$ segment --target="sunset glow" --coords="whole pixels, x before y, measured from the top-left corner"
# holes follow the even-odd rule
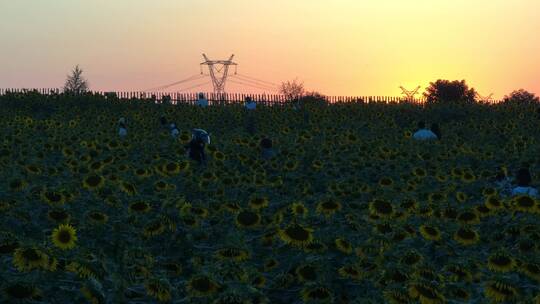
[[[391,0],[371,1],[349,0],[275,0],[271,1],[249,0],[186,0],[176,1],[154,0],[34,1],[26,0],[16,1],[0,0],[0,87],[61,87],[66,75],[74,65],[81,64],[93,90],[140,90],[173,82],[198,73],[204,52],[212,59],[226,59],[233,53],[240,73],[275,83],[296,78],[304,81],[307,89],[331,95],[401,95],[400,84],[410,89],[420,84],[423,88],[436,79],[465,80],[482,94],[494,93],[496,99],[520,87],[540,95],[540,17],[540,0],[435,0]],[[230,82],[226,91],[239,92],[263,92]],[[196,90],[212,91],[210,85]]]

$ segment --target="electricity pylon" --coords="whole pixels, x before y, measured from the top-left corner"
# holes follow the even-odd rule
[[[228,74],[229,66],[234,65],[235,67],[235,75],[237,72],[237,63],[232,62],[234,55],[233,53],[228,60],[209,60],[205,54],[203,56],[206,61],[200,64],[201,70],[201,74],[203,74],[202,65],[208,65],[209,73],[211,77],[214,89],[214,93],[225,93],[225,86]],[[224,71],[221,75],[218,74]],[[216,68],[216,64],[218,67],[220,68]]]
[[[483,96],[478,93],[476,93],[476,96],[480,101],[485,102],[492,102],[493,100],[492,95],[493,97],[493,93],[492,93],[487,96]]]
[[[400,86],[401,91],[402,89],[402,94],[404,94],[407,100],[410,100],[414,98],[414,95],[418,94],[418,90],[422,87],[420,86],[416,87],[414,90],[410,90],[410,91],[406,89],[402,86]]]

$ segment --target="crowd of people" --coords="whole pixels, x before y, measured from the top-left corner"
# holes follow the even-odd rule
[[[537,189],[531,186],[532,178],[529,169],[524,167],[517,170],[513,179],[510,177],[506,168],[500,167],[492,180],[501,195],[506,196],[528,195],[532,197],[539,198],[539,193]],[[205,147],[210,144],[210,133],[200,128],[192,129],[192,137],[189,143],[185,146],[187,156],[192,160],[200,164],[205,164],[207,159],[205,152]],[[420,121],[417,126],[417,129],[412,138],[418,141],[436,141],[442,139],[442,133],[438,123],[432,123],[430,129],[426,128],[426,122]],[[269,160],[276,156],[277,154],[273,147],[272,139],[267,138],[262,138],[259,144],[260,150],[260,157],[265,160]],[[159,120],[162,128],[170,132],[171,137],[176,139],[180,132],[175,122],[168,122],[166,117],[162,116]],[[126,119],[123,117],[118,120],[118,134],[121,139],[127,137],[127,127]],[[251,111],[256,109],[256,102],[247,96],[245,103],[246,110]],[[208,101],[201,92],[196,105],[200,107],[208,107]]]

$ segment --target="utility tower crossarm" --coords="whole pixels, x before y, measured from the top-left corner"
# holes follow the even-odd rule
[[[237,63],[233,62],[234,54],[230,56],[229,60],[209,60],[205,53],[203,56],[204,60],[205,58],[205,62],[201,63],[201,74],[202,72],[202,65],[208,65],[209,73],[211,77],[214,88],[214,93],[224,93],[225,85],[228,76],[229,66],[234,65],[236,69]],[[224,72],[218,78],[217,74],[221,73],[222,70]],[[220,66],[219,68],[216,68],[216,64]]]

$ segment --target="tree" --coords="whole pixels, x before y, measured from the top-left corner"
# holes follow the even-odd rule
[[[435,82],[431,82],[424,94],[427,102],[475,102],[476,92],[473,88],[469,88],[465,81],[466,80],[457,81],[459,80],[452,81],[439,79]]]
[[[519,103],[532,103],[536,102],[536,103],[540,102],[540,100],[538,96],[523,89],[519,89],[512,92],[504,97],[503,102],[508,103],[506,102]]]
[[[289,100],[294,100],[299,98],[303,96],[305,92],[304,84],[296,79],[292,81],[282,82],[279,88],[279,92],[284,95]]]
[[[64,87],[64,92],[69,93],[80,94],[86,92],[88,89],[88,84],[87,80],[82,77],[83,70],[79,68],[78,64],[73,70],[69,76],[68,74]]]

